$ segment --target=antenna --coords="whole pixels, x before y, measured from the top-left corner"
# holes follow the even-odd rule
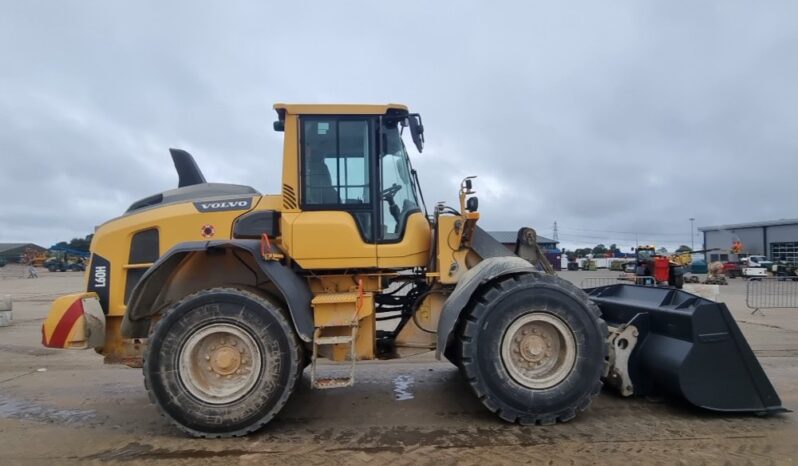
[[[557,221],[554,221],[553,228],[553,233],[552,238],[556,244],[558,241],[558,226]]]

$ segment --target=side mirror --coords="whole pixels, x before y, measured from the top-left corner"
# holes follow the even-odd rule
[[[423,152],[424,140],[424,128],[419,114],[408,114],[408,121],[410,129],[412,139],[419,153]]]

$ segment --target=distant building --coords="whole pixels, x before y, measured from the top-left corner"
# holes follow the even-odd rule
[[[9,263],[19,263],[22,255],[28,252],[32,252],[36,254],[41,253],[46,251],[47,249],[33,243],[0,243],[0,257]]]
[[[489,231],[488,233],[495,239],[507,247],[511,250],[514,250],[518,233],[517,231]],[[537,238],[538,245],[545,251],[553,250],[557,249],[558,242],[548,238],[538,235]]]
[[[734,241],[741,241],[744,253],[748,255],[764,255],[775,261],[784,260],[798,265],[798,219],[783,219],[780,220],[701,227],[697,228],[704,234],[704,249],[718,248],[721,250],[705,253],[709,262],[715,261],[738,260],[737,256],[730,251]]]
[[[562,257],[561,252],[557,247],[558,242],[552,239],[537,235],[537,243],[544,253],[546,258],[555,270],[561,270]],[[514,252],[518,231],[489,231],[488,234],[501,243],[510,250]]]

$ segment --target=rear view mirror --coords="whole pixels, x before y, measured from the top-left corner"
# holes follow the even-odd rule
[[[408,120],[412,139],[419,153],[423,152],[424,140],[424,128],[419,114],[408,114]]]

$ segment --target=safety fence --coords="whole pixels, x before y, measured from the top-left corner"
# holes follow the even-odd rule
[[[654,277],[650,276],[634,276],[625,274],[617,277],[588,277],[583,279],[580,283],[580,288],[585,289],[618,284],[655,285]]]
[[[752,314],[759,312],[763,309],[790,308],[798,308],[798,277],[764,277],[760,278],[750,279],[746,281],[746,304],[748,308],[753,310]]]

